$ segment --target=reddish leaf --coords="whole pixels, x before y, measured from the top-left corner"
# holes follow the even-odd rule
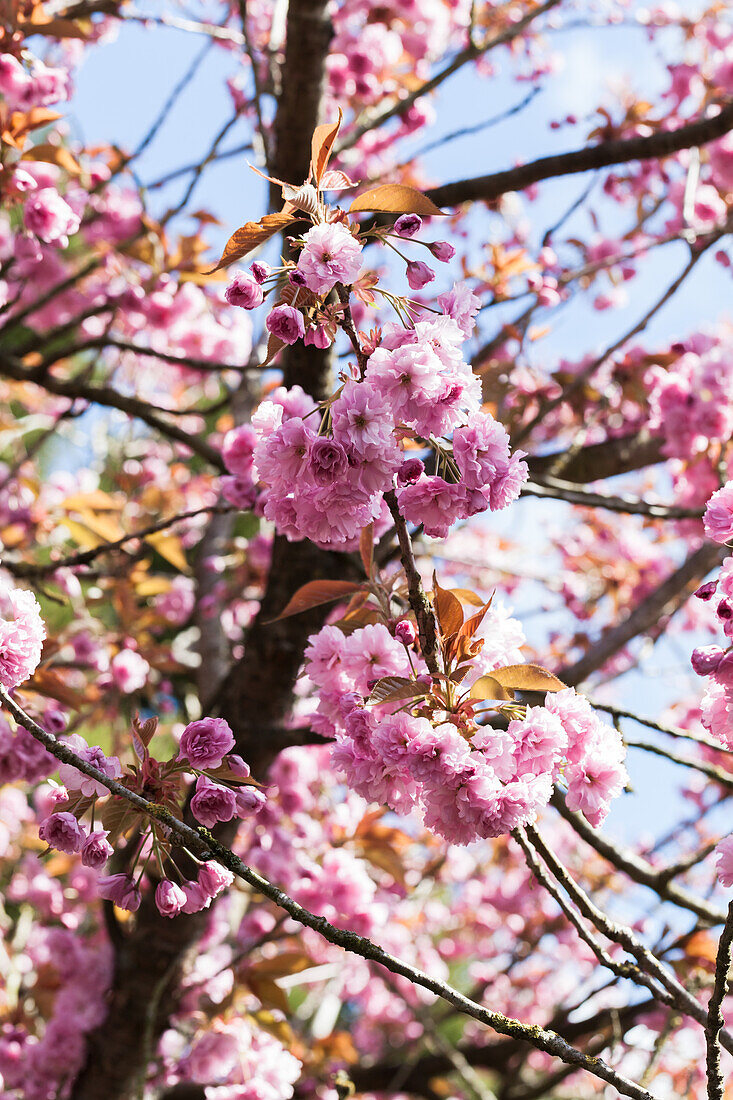
[[[374,525],[371,523],[361,531],[359,545],[361,558],[367,578],[371,578],[373,562],[374,542]]]
[[[247,968],[246,980],[255,979],[255,980],[266,979],[273,981],[286,976],[301,972],[314,965],[311,957],[301,952],[291,951],[286,951],[275,956],[258,961]]]
[[[473,638],[481,624],[485,615],[489,609],[493,600],[493,592],[492,595],[486,603],[481,608],[481,610],[464,622],[459,631],[459,637]]]
[[[270,333],[268,339],[265,358],[261,364],[263,367],[272,362],[277,355],[287,344],[273,333]]]
[[[289,1012],[289,1003],[286,994],[283,989],[272,980],[247,977],[247,985],[265,1008],[274,1008],[286,1014]]]
[[[483,607],[484,603],[483,599],[473,592],[469,590],[461,588],[455,588],[451,590],[453,594],[463,602],[479,608]]]
[[[361,586],[352,582],[336,580],[332,581],[320,580],[307,583],[297,590],[282,612],[269,622],[275,622],[287,617],[297,614],[323,604],[343,599],[347,596],[359,590]]]
[[[259,222],[248,222],[237,230],[230,238],[217,264],[205,273],[210,274],[239,260],[296,220],[293,216],[292,211],[286,207],[282,211],[265,215]]]
[[[24,151],[21,158],[22,161],[32,161],[50,163],[56,165],[72,175],[78,175],[81,171],[81,166],[71,153],[64,146],[54,145],[50,143],[40,143]]]
[[[349,213],[366,212],[377,212],[401,214],[413,213],[423,216],[445,216],[444,212],[435,205],[427,196],[408,186],[400,184],[386,184],[365,192],[353,201],[349,209]]]
[[[341,125],[343,114],[339,107],[339,116],[336,124],[326,124],[318,126],[314,131],[312,139],[311,171],[317,188],[320,188],[322,178],[327,166],[335,140]]]
[[[434,573],[433,582],[433,602],[443,638],[447,638],[457,633],[463,625],[464,617],[460,602],[450,591],[442,589],[437,581],[437,577]]]
[[[369,703],[381,704],[406,699],[423,697],[426,693],[425,686],[412,679],[396,676],[388,676],[379,680],[372,690],[369,699]]]
[[[109,833],[109,841],[113,844],[134,825],[139,816],[123,798],[113,796],[103,807],[100,815],[102,824]]]
[[[512,690],[546,692],[557,692],[565,689],[567,685],[549,671],[537,665],[531,664],[506,666],[499,669],[492,670],[491,676],[505,688]]]

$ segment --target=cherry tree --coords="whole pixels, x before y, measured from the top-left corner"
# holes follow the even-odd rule
[[[124,0],[17,0],[1,12],[0,499],[3,551],[0,567],[0,1086],[9,1100],[280,1100],[374,1095],[493,1100],[592,1098],[723,1100],[732,1091],[733,1009],[726,1000],[733,943],[733,838],[727,818],[733,744],[733,333],[726,315],[733,178],[733,25],[723,5],[642,7],[630,1],[257,0],[140,11]],[[201,43],[134,146],[83,143],[73,124],[75,80],[137,25]],[[146,179],[146,158],[213,56],[226,91],[228,118],[206,117],[206,153]],[[580,115],[555,111],[568,41],[595,42],[599,65],[614,33],[633,36],[636,76],[608,84]],[[265,202],[228,225],[207,178],[223,167],[264,187]],[[474,175],[457,178],[455,150],[468,144]],[[518,164],[496,136],[509,129],[524,143]]]

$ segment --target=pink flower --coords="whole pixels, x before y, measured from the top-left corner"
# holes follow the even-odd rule
[[[182,883],[182,889],[187,900],[180,911],[186,914],[190,914],[198,912],[209,906],[211,899],[207,897],[198,882],[187,880]]]
[[[245,818],[258,812],[266,802],[266,795],[258,788],[252,785],[246,785],[235,789],[234,793],[236,805],[236,812],[238,817]]]
[[[141,900],[140,893],[131,876],[123,873],[113,874],[113,875],[99,878],[97,884],[100,895],[103,899],[111,901],[119,908],[135,912],[139,908]]]
[[[225,435],[222,448],[222,457],[229,472],[238,477],[245,477],[251,474],[254,451],[258,438],[255,429],[249,424],[245,424],[231,430]]]
[[[489,487],[489,501],[492,511],[501,510],[516,499],[519,495],[523,484],[527,481],[529,474],[527,463],[523,461],[526,452],[517,449],[506,462],[499,463],[497,467],[497,475],[492,481]]]
[[[253,277],[260,285],[265,282],[271,273],[271,269],[270,265],[263,261],[256,261],[251,264],[250,270]]]
[[[466,283],[455,284],[450,291],[438,296],[438,303],[448,316],[454,319],[466,337],[470,337],[475,325],[474,318],[481,306],[481,300],[473,294]]]
[[[172,918],[179,914],[187,903],[187,896],[183,889],[169,880],[165,879],[158,883],[155,893],[155,902],[159,912],[165,917]]]
[[[44,187],[30,194],[24,209],[24,220],[26,228],[47,244],[52,244],[64,248],[68,246],[68,238],[78,230],[81,220],[62,197],[52,187]]]
[[[371,460],[385,452],[402,457],[396,445],[393,433],[395,423],[390,411],[390,406],[384,395],[368,382],[360,383],[349,381],[344,386],[340,396],[332,405],[331,411],[334,437],[361,460]]]
[[[509,438],[503,426],[489,414],[479,413],[469,418],[467,424],[455,430],[453,436],[453,448],[454,456],[464,484],[469,488],[482,488],[496,479],[501,471],[505,470],[509,457]]]
[[[79,759],[95,767],[110,779],[119,779],[122,775],[122,765],[117,757],[107,757],[99,746],[89,746],[81,735],[74,734],[65,739],[65,743]],[[98,796],[103,798],[108,792],[108,788],[98,781],[86,775],[72,765],[63,763],[59,765],[59,777],[64,786],[70,790],[78,790],[86,797]]]
[[[40,661],[45,630],[37,601],[32,593],[21,589],[0,589],[0,611],[12,615],[12,619],[0,618],[0,682],[7,690],[12,690],[31,676]]]
[[[198,769],[216,768],[220,766],[224,757],[236,744],[231,728],[224,719],[208,717],[193,722],[186,726],[179,742],[178,760],[188,760],[191,765]]]
[[[231,820],[234,816],[237,808],[234,792],[229,788],[216,783],[204,776],[199,776],[196,783],[196,790],[191,800],[190,807],[193,814],[199,822],[208,828],[212,828],[219,822]]]
[[[421,261],[408,261],[406,271],[409,287],[414,290],[419,290],[435,279],[435,272],[428,265]]]
[[[269,332],[287,346],[294,344],[305,335],[305,326],[303,316],[299,310],[287,305],[280,305],[273,308],[266,320],[266,327]]]
[[[406,486],[398,491],[398,499],[400,510],[407,521],[416,525],[423,525],[426,534],[436,538],[445,538],[454,523],[459,517],[465,503],[465,489],[460,485],[449,484],[439,476],[421,477],[417,483]]]
[[[198,882],[205,896],[210,900],[216,897],[224,889],[230,886],[234,880],[234,876],[230,870],[213,861],[204,864],[199,871]]]
[[[81,850],[81,860],[84,865],[96,870],[100,869],[112,855],[114,850],[106,838],[108,834],[106,830],[95,829],[86,839]]]
[[[80,850],[84,842],[86,835],[81,825],[73,814],[66,812],[58,812],[52,814],[43,821],[39,827],[39,838],[51,847],[68,854],[76,853]]]
[[[226,1080],[238,1064],[240,1059],[239,1044],[235,1035],[229,1032],[209,1031],[202,1035],[195,1043],[187,1060],[187,1073],[192,1081],[207,1085]]]
[[[443,393],[442,364],[432,347],[425,342],[400,346],[390,351],[380,346],[369,359],[366,372],[366,382],[376,390],[391,411],[393,418],[398,422],[413,425],[431,411]]]
[[[627,780],[626,771],[622,763],[604,759],[604,755],[600,754],[591,759],[586,759],[579,765],[571,765],[566,769],[565,776],[568,787],[566,801],[568,808],[574,811],[580,810],[593,827],[598,827],[607,816],[610,801],[620,794]]]
[[[305,278],[305,284],[314,294],[325,295],[338,283],[350,285],[357,279],[361,266],[361,244],[342,223],[315,225],[305,235],[305,243],[298,260],[298,269]]]
[[[729,481],[712,495],[708,501],[704,516],[704,526],[707,537],[719,543],[725,543],[733,537],[733,481]]]
[[[225,499],[236,508],[242,511],[250,511],[255,508],[259,495],[258,488],[250,477],[223,476],[218,483]]]
[[[716,853],[717,875],[721,885],[728,888],[733,886],[733,836],[728,836],[721,841],[715,849]]]
[[[547,772],[552,773],[567,746],[568,738],[559,717],[543,707],[528,707],[525,720],[519,721],[515,720],[509,723],[508,732],[514,741],[514,755],[518,776]]]
[[[349,467],[348,457],[344,448],[338,441],[321,435],[315,439],[311,446],[308,459],[311,472],[315,481],[321,485],[328,485],[345,475]]]
[[[225,290],[224,296],[228,304],[250,310],[260,306],[264,300],[264,293],[259,281],[252,275],[238,270]]]
[[[140,690],[145,686],[150,670],[150,666],[143,656],[133,649],[125,649],[115,655],[110,664],[110,669],[116,688],[127,695]]]
[[[409,675],[409,662],[403,646],[394,638],[383,624],[374,624],[355,630],[348,638],[342,638],[342,657],[343,667],[348,673],[357,691],[367,694],[369,682],[391,675]]]

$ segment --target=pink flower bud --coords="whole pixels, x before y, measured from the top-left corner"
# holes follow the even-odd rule
[[[424,465],[420,459],[415,458],[404,461],[397,472],[397,480],[399,485],[403,486],[416,483],[419,479],[424,469]]]
[[[433,256],[440,262],[447,263],[455,256],[455,248],[448,242],[442,241],[438,241],[427,245]]]
[[[248,778],[251,774],[249,765],[237,754],[229,754],[226,759],[230,769],[235,775],[241,778]]]
[[[172,918],[179,914],[187,903],[187,896],[183,889],[171,881],[164,878],[158,885],[155,892],[155,903],[162,916]]]
[[[281,305],[273,308],[266,320],[266,329],[274,336],[285,344],[290,345],[294,344],[305,335],[305,328],[303,316],[297,309],[287,305]]]
[[[695,591],[694,596],[701,600],[706,601],[710,600],[716,591],[717,585],[717,581],[711,581],[703,584]]]
[[[215,862],[211,861],[204,864],[200,869],[198,882],[205,896],[209,899],[215,898],[225,888],[231,885],[235,878],[232,872]]]
[[[422,226],[422,220],[418,214],[402,214],[396,221],[394,225],[394,232],[398,235],[404,238],[410,238],[415,236],[420,230]]]
[[[417,632],[413,623],[408,620],[402,620],[396,624],[394,631],[395,637],[406,646],[414,645],[417,638]]]
[[[114,849],[107,839],[107,830],[94,830],[84,842],[81,852],[81,860],[84,865],[96,870],[101,869],[113,853]]]
[[[270,265],[263,261],[254,261],[250,268],[251,273],[254,279],[260,284],[264,283],[271,273],[271,269]]]
[[[210,898],[207,897],[198,882],[188,880],[183,882],[182,889],[186,897],[186,901],[181,910],[185,914],[192,914],[200,911],[207,907],[210,903]]]
[[[237,816],[243,818],[258,812],[266,802],[266,796],[260,789],[254,786],[245,786],[237,789],[235,793],[237,812]]]
[[[253,309],[262,304],[264,296],[260,283],[249,273],[237,271],[226,289],[224,296],[229,305],[236,306],[249,310]]]
[[[39,828],[39,836],[45,843],[59,851],[69,854],[77,853],[81,848],[84,842],[86,834],[74,815],[67,811],[53,813],[42,822]]]
[[[408,283],[411,289],[416,290],[421,289],[435,278],[435,273],[428,265],[421,261],[409,261],[406,270]]]
[[[139,891],[135,885],[133,879],[127,874],[120,873],[105,877],[100,877],[97,883],[100,895],[104,899],[112,901],[119,908],[135,912],[139,907],[141,899]]]

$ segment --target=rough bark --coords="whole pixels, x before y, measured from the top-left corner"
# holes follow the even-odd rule
[[[149,892],[136,916],[132,930],[116,937],[114,974],[106,1020],[90,1035],[87,1062],[73,1089],[73,1100],[132,1100],[174,1006],[180,978],[206,924],[207,914],[167,919],[159,916]],[[279,538],[275,540],[271,570],[261,608],[245,642],[245,657],[230,673],[218,694],[218,712],[232,724],[240,749],[259,776],[265,772],[277,748],[261,731],[283,719],[290,707],[293,687],[307,636],[322,620],[315,612],[267,625],[267,621],[279,612],[298,585],[316,577],[333,576],[339,558],[307,543],[291,543]],[[309,174],[310,136],[319,119],[326,59],[332,33],[326,0],[290,0],[285,61],[274,131],[274,174],[283,179],[302,180]],[[300,345],[290,350],[284,362],[285,385],[299,384],[315,396],[323,394],[330,367],[328,352]],[[233,831],[223,830],[220,839],[231,842]]]

